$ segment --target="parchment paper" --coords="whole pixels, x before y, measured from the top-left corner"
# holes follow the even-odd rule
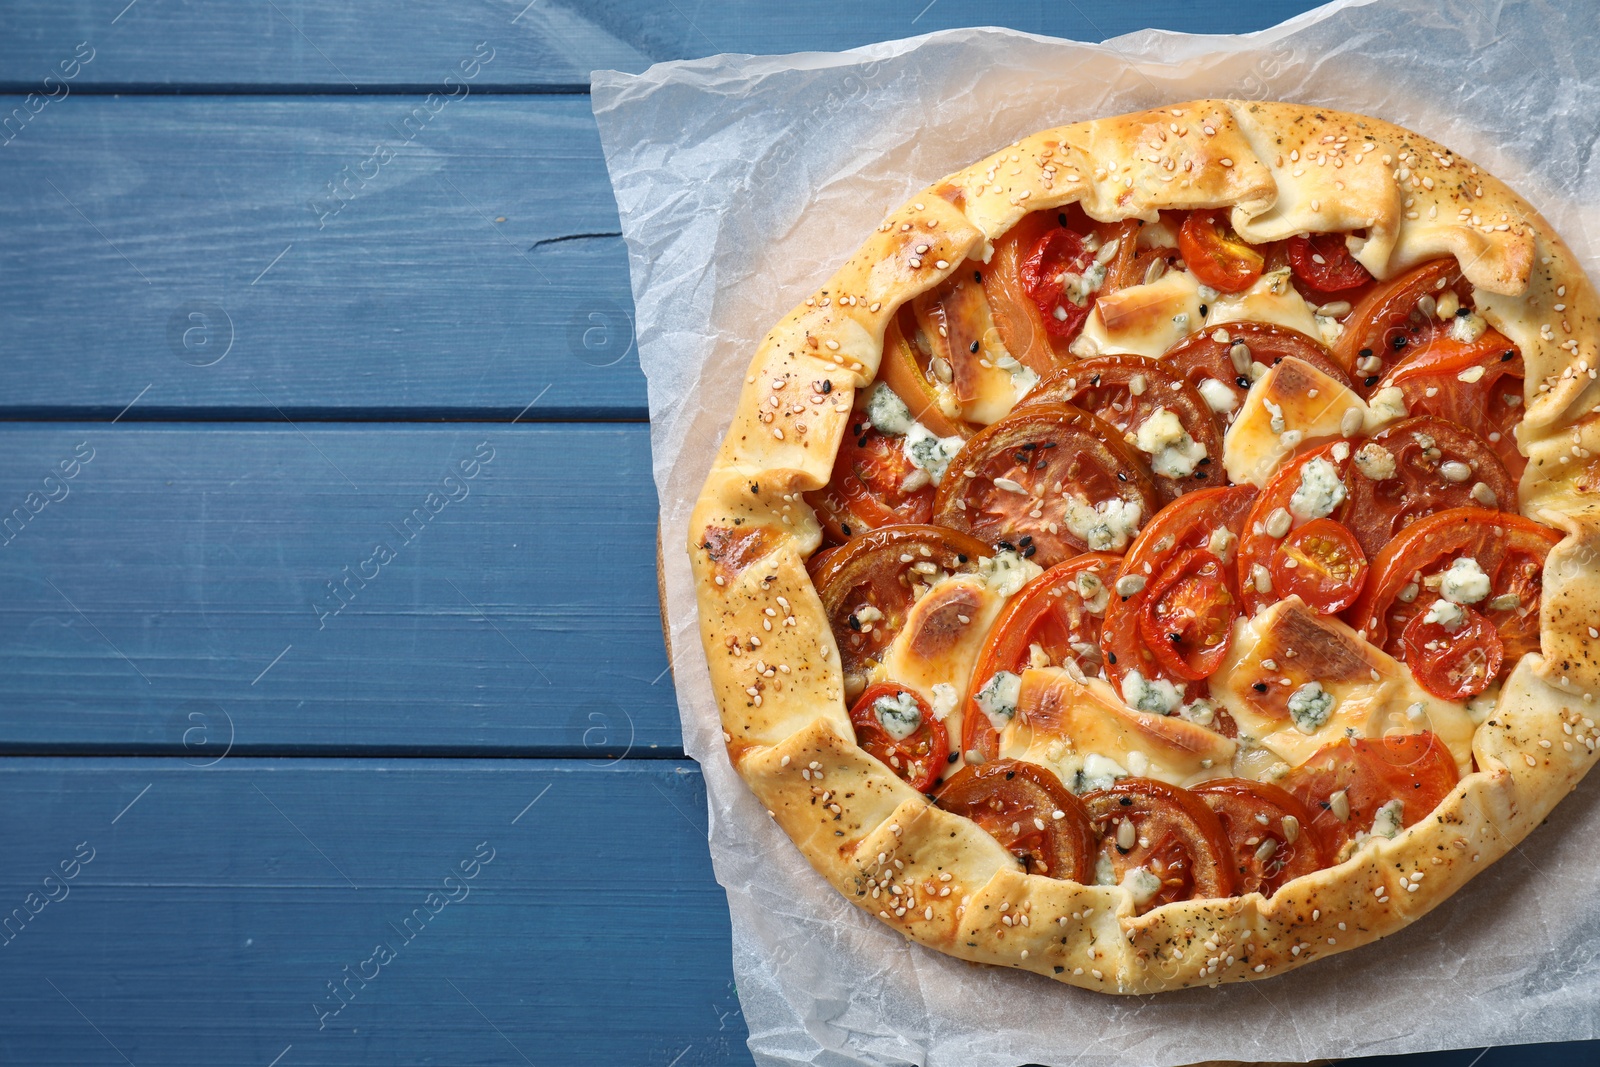
[[[1600,1037],[1600,782],[1592,777],[1520,847],[1423,920],[1393,938],[1269,981],[1136,998],[1094,995],[1029,975],[974,967],[911,944],[851,906],[819,878],[737,778],[725,755],[698,632],[685,544],[687,518],[730,414],[747,364],[766,330],[850,255],[887,212],[925,185],[1039,128],[1201,97],[1285,99],[1368,113],[1424,132],[1488,168],[1531,200],[1577,250],[1593,278],[1600,230],[1600,165],[1593,158],[1600,105],[1597,10],[1584,2],[1494,3],[1490,0],[1387,0],[1329,5],[1265,32],[1234,38],[1142,31],[1096,46],[991,29],[946,32],[837,54],[726,56],[654,66],[640,76],[595,71],[592,97],[629,249],[641,363],[648,378],[654,467],[664,541],[667,605],[686,748],[704,767],[715,873],[729,895],[738,991],[759,1064],[1089,1065],[1163,1067],[1211,1059],[1297,1060]]]

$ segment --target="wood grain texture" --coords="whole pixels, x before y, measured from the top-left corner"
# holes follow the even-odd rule
[[[615,206],[586,97],[467,97],[428,108],[420,96],[375,99],[73,96],[40,111],[0,153],[0,302],[7,328],[0,368],[0,417],[114,416],[138,396],[126,419],[171,418],[441,418],[608,419],[645,417],[644,383],[633,342],[628,274]]]
[[[692,763],[628,761],[609,767],[578,761],[261,761],[231,757],[205,770],[175,760],[0,760],[1,916],[11,919],[0,935],[0,1061],[9,1064],[270,1064],[291,1045],[278,1066],[373,1064],[615,1064],[687,1067],[750,1063],[730,973],[726,903],[708,864],[704,789]],[[390,946],[394,959],[369,965],[379,944]]]
[[[291,426],[277,425],[0,424],[0,640],[0,752],[215,752],[232,732],[236,752],[482,752],[609,758],[679,753],[679,720],[662,644],[654,576],[655,506],[644,425]]]
[[[83,40],[94,46],[95,56],[72,84],[76,87],[112,87],[159,91],[217,87],[274,91],[290,87],[349,92],[438,85],[481,40],[492,43],[496,57],[483,76],[485,84],[512,91],[586,89],[590,70],[603,67],[637,72],[656,61],[734,52],[759,54],[841,49],[953,27],[1005,24],[1018,30],[1097,41],[1150,25],[1205,34],[1258,30],[1315,6],[1311,0],[1267,0],[1231,8],[1167,0],[1121,5],[1031,2],[997,6],[980,0],[898,0],[868,5],[831,0],[801,5],[754,4],[745,0],[683,0],[659,5],[613,0],[579,4],[537,0],[466,0],[460,3],[363,1],[328,5],[302,0],[243,5],[229,0],[134,0],[70,0],[7,13],[7,32],[0,36],[0,67],[6,87],[32,88]]]

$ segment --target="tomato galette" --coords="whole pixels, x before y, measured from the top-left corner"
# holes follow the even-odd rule
[[[1122,994],[1265,977],[1391,933],[1438,904],[1532,829],[1593,763],[1600,603],[1594,487],[1600,486],[1597,297],[1568,249],[1524,200],[1445,147],[1376,119],[1293,105],[1203,101],[1040,132],[930,187],[887,217],[854,258],[778,324],[758,350],[690,527],[703,637],[732,763],[814,866],[854,903],[911,938],[963,959],[1036,971],[1082,987]]]

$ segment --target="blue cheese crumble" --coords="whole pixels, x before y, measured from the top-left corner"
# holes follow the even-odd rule
[[[1138,866],[1127,871],[1119,885],[1130,893],[1135,906],[1142,906],[1150,901],[1162,889],[1163,881],[1144,866]]]
[[[866,414],[873,427],[883,433],[897,435],[906,435],[916,424],[906,404],[885,383],[879,382],[874,387],[868,398]]]
[[[1300,467],[1299,484],[1291,496],[1289,504],[1292,513],[1304,520],[1322,518],[1331,514],[1346,498],[1347,491],[1334,465],[1326,459],[1318,457]]]
[[[922,725],[921,713],[916,698],[907,692],[902,691],[890,696],[880,697],[873,702],[873,713],[884,730],[896,741],[904,740],[913,734]]]
[[[1111,788],[1119,778],[1128,776],[1129,772],[1113,760],[1098,754],[1091,753],[1084,758],[1081,768],[1071,777],[1070,788],[1074,794],[1080,795],[1097,790]]]
[[[1140,503],[1117,497],[1091,505],[1067,493],[1064,498],[1065,510],[1063,517],[1066,527],[1092,551],[1122,552],[1138,532],[1141,515]]]
[[[1015,718],[1020,697],[1020,676],[1007,671],[1001,671],[992,676],[975,694],[974,699],[996,730],[1002,730]]]
[[[1443,573],[1439,593],[1446,600],[1456,604],[1472,604],[1480,602],[1488,596],[1490,591],[1490,580],[1473,557],[1461,557],[1454,560],[1448,569]]]
[[[979,560],[978,572],[987,586],[1003,599],[1015,594],[1029,582],[1043,573],[1043,568],[1010,549],[996,552],[991,558]]]
[[[1207,457],[1206,448],[1194,440],[1184,429],[1177,415],[1164,407],[1158,407],[1136,430],[1134,443],[1138,449],[1152,456],[1151,469],[1158,475],[1170,478],[1185,478],[1193,475],[1199,461]]]
[[[940,438],[918,422],[913,422],[906,432],[902,448],[907,458],[913,466],[925,472],[935,486],[941,483],[951,460],[960,450],[964,442],[959,436]]]
[[[1432,604],[1424,615],[1424,623],[1437,623],[1447,630],[1454,630],[1460,627],[1465,620],[1465,612],[1460,606],[1446,599],[1439,599]]]
[[[1287,706],[1290,717],[1297,729],[1306,734],[1311,734],[1326,724],[1330,717],[1335,703],[1334,696],[1324,690],[1320,683],[1313,681],[1302,685],[1290,696]]]
[[[1391,800],[1380,807],[1375,815],[1370,836],[1392,839],[1404,828],[1403,818],[1404,806],[1401,800]]]
[[[1181,695],[1174,684],[1164,679],[1145,679],[1139,670],[1129,671],[1123,679],[1121,685],[1123,699],[1128,706],[1136,710],[1166,715],[1175,711],[1181,703]]]

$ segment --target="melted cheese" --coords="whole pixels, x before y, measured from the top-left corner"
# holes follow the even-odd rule
[[[1241,740],[1262,746],[1291,766],[1304,762],[1320,748],[1354,732],[1355,737],[1377,738],[1392,733],[1413,734],[1431,730],[1449,748],[1462,775],[1471,770],[1471,743],[1474,727],[1464,705],[1438,699],[1421,688],[1404,665],[1369,643],[1341,621],[1316,614],[1294,596],[1260,611],[1253,619],[1238,621],[1227,661],[1210,680],[1212,697],[1224,706],[1236,722]],[[1291,711],[1291,697],[1314,682],[1333,700],[1321,725],[1307,731],[1313,721],[1303,716],[1297,726]]]
[[[1264,274],[1250,289],[1241,293],[1220,295],[1210,306],[1206,324],[1212,326],[1235,322],[1251,322],[1276,324],[1301,333],[1312,338],[1320,338],[1321,332],[1313,312],[1291,283],[1289,269]]]
[[[1105,354],[1133,354],[1158,357],[1205,323],[1200,311],[1201,301],[1198,284],[1192,275],[1179,271],[1170,271],[1153,283],[1128,287],[1098,298],[1073,349],[1086,355]]]
[[[1223,459],[1228,479],[1237,484],[1249,483],[1261,487],[1303,442],[1340,436],[1345,429],[1358,434],[1368,422],[1367,403],[1342,384],[1306,362],[1287,356],[1254,382],[1224,438]],[[1347,421],[1347,413],[1358,412]]]
[[[1001,754],[1047,766],[1071,787],[1092,755],[1111,761],[1135,775],[1155,778],[1178,786],[1230,774],[1236,742],[1182,719],[1130,710],[1104,680],[1086,678],[1073,667],[1024,670],[1017,716],[1001,734]]]
[[[989,425],[1009,414],[1018,399],[1038,382],[1037,376],[1014,359],[1002,342],[983,288],[966,273],[949,289],[919,298],[914,306],[935,355],[951,365],[953,390],[963,419],[982,425]]]
[[[935,686],[945,682],[959,693],[967,693],[974,664],[983,642],[1006,600],[979,575],[958,575],[934,585],[908,612],[904,624],[891,643],[874,680],[892,681],[915,691],[932,706],[936,703]],[[961,737],[960,702],[945,721],[952,737]]]

